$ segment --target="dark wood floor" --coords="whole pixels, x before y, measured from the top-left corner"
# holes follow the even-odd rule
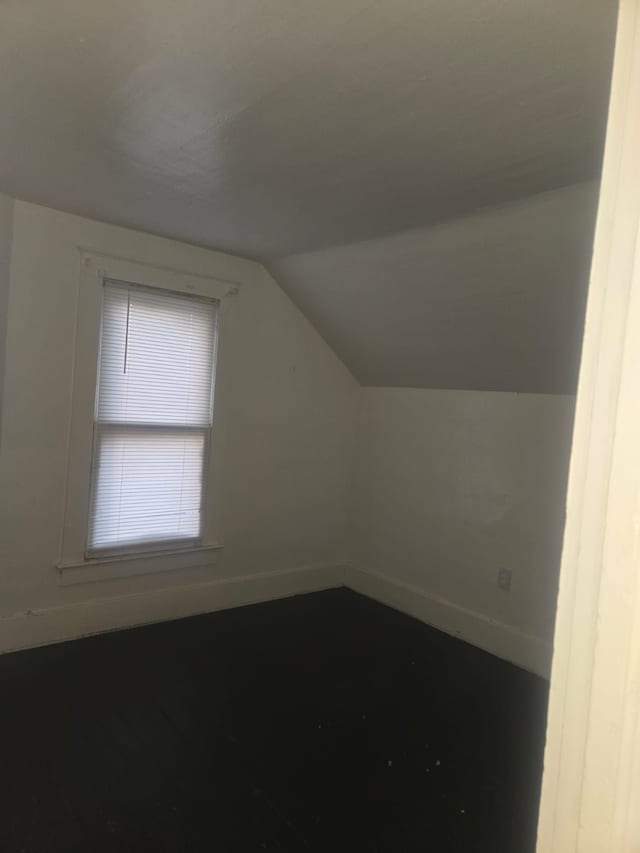
[[[115,853],[121,851],[247,853],[264,850],[327,853],[449,853],[525,853],[533,851],[548,689],[541,680],[394,611],[342,589],[81,640],[0,657],[0,850],[6,853]]]

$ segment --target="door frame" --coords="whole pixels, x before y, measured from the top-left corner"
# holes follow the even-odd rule
[[[637,246],[640,222],[640,0],[620,0],[607,134],[587,308],[573,438],[552,667],[546,749],[536,853],[637,853],[640,849],[640,693],[640,256]]]

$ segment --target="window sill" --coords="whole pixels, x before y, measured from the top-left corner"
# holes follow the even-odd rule
[[[206,566],[215,564],[223,547],[221,544],[210,544],[182,550],[149,552],[134,554],[105,556],[85,560],[62,562],[57,564],[60,585],[65,586],[83,583],[94,582],[154,573]]]

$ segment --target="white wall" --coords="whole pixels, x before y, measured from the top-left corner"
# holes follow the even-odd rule
[[[14,205],[6,365],[0,458],[0,650],[342,583],[341,566],[350,555],[347,583],[524,666],[546,673],[553,617],[573,405],[573,397],[489,392],[359,388],[351,375],[259,264],[18,202]],[[241,281],[234,319],[235,336],[226,355],[233,375],[224,456],[224,550],[216,565],[63,587],[55,567],[60,551],[68,447],[79,245],[131,259]],[[495,577],[500,566],[513,569],[512,593],[499,591]]]
[[[574,403],[573,397],[491,392],[368,388],[362,390],[353,503],[353,567],[349,580],[359,589],[412,612],[437,626],[531,669],[545,673],[548,669],[564,516],[565,491]],[[512,591],[505,594],[495,582],[500,566],[513,570]],[[379,577],[364,578],[362,569]]]
[[[5,356],[5,343],[9,294],[9,274],[13,216],[13,199],[0,193],[0,428],[1,428],[4,368]],[[0,431],[0,444],[3,437]]]
[[[249,583],[247,596],[266,597],[330,583],[329,575],[312,571],[294,576],[269,575],[291,569],[336,565],[344,561],[348,483],[358,387],[349,373],[260,264],[84,219],[17,201],[14,210],[6,365],[0,460],[0,618],[0,649],[123,624],[173,616],[243,600],[243,594],[223,594],[210,581],[262,574],[264,584]],[[149,263],[240,281],[242,286],[234,312],[235,335],[225,354],[233,385],[227,410],[223,508],[225,550],[216,566],[62,588],[55,565],[59,557],[63,516],[79,264],[78,245]]]

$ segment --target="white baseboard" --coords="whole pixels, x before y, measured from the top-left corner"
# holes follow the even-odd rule
[[[549,677],[551,646],[540,639],[424,591],[381,574],[343,565],[323,565],[222,579],[195,585],[172,587],[115,597],[93,599],[83,602],[31,611],[0,619],[0,653],[59,642],[99,633],[174,619],[306,593],[344,586],[417,618],[434,627],[544,677]]]
[[[201,584],[168,588],[115,597],[92,599],[84,602],[31,611],[0,619],[0,653],[69,640],[84,636],[204,613],[342,586],[344,577],[344,565],[307,567],[217,580]]]
[[[545,678],[549,677],[552,652],[550,644],[534,636],[526,634],[504,623],[496,621],[418,588],[377,573],[348,566],[345,573],[345,585],[353,590],[406,613],[448,634],[456,637]]]

